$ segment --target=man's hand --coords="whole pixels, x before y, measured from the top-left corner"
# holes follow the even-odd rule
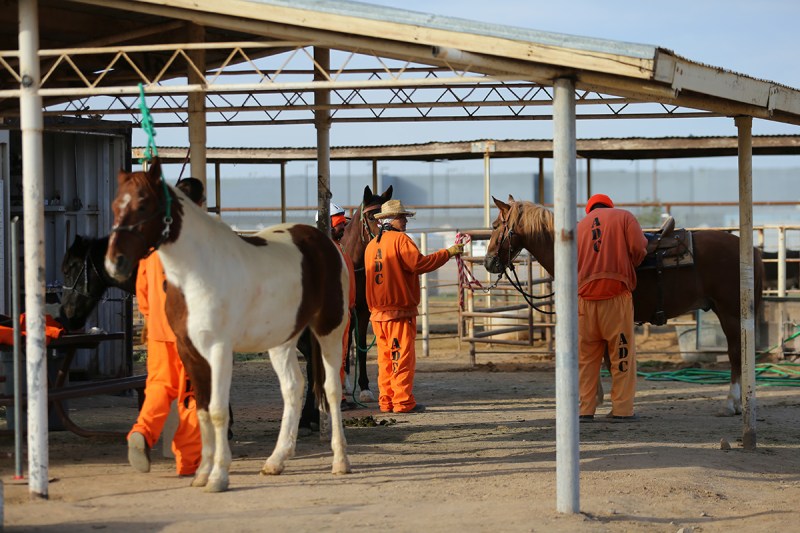
[[[448,252],[450,257],[451,257],[462,254],[464,250],[464,245],[462,244],[454,244],[447,249]]]

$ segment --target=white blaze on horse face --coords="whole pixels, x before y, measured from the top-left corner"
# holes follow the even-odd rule
[[[129,193],[125,193],[120,199],[118,205],[120,213],[120,216],[124,215],[124,211],[126,210],[129,205],[131,201],[131,196]]]

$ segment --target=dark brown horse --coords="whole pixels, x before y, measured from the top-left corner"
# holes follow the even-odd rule
[[[741,361],[739,277],[739,237],[726,232],[713,230],[692,231],[694,265],[662,270],[663,310],[668,319],[696,309],[713,310],[719,319],[728,344],[728,352],[731,368],[731,386],[723,414],[733,415],[741,412]],[[486,252],[485,268],[494,274],[503,272],[512,258],[525,247],[550,274],[554,276],[554,229],[552,212],[540,205],[518,201],[509,196],[509,204],[493,199],[501,211],[493,224],[493,232]],[[659,293],[655,269],[638,269],[637,273],[638,283],[633,295],[635,322],[652,322],[658,308]],[[754,249],[754,310],[760,309],[763,268],[760,250]]]
[[[377,222],[373,217],[380,209],[383,203],[391,199],[394,188],[390,185],[383,193],[379,195],[372,192],[369,186],[365,187],[362,203],[353,214],[352,218],[346,227],[341,242],[344,252],[349,255],[354,265],[356,285],[356,300],[355,309],[351,322],[351,330],[355,330],[356,358],[360,402],[375,401],[374,395],[370,390],[366,364],[367,356],[367,345],[366,340],[370,314],[366,300],[366,281],[364,265],[364,252],[367,244],[377,234],[378,228]]]

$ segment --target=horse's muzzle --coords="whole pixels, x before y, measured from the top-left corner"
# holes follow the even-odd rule
[[[484,260],[484,266],[487,271],[491,273],[498,274],[504,272],[504,267],[501,263],[497,254],[492,256],[486,256]]]
[[[118,254],[112,258],[106,256],[105,261],[105,267],[108,273],[116,280],[120,282],[123,282],[129,278],[133,269],[133,264],[124,254]]]

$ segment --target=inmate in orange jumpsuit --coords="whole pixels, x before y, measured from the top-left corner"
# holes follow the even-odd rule
[[[139,262],[136,291],[138,308],[147,322],[147,377],[144,401],[137,420],[128,436],[135,432],[141,433],[151,449],[158,440],[170,411],[171,402],[177,399],[179,423],[172,442],[172,449],[175,454],[177,473],[181,475],[192,475],[201,462],[202,441],[197,415],[193,388],[178,354],[175,335],[168,323],[165,311],[166,281],[162,265],[156,252]]]
[[[578,225],[578,287],[580,416],[594,415],[597,404],[596,397],[599,373],[604,353],[608,351],[611,363],[612,386],[611,391],[612,415],[618,417],[634,416],[634,400],[636,385],[636,366],[632,292],[636,286],[635,268],[645,258],[647,241],[637,220],[630,212],[610,207],[593,209]]]
[[[419,275],[435,270],[445,264],[450,256],[448,250],[443,249],[426,256],[421,254],[413,240],[402,231],[384,230],[382,234],[368,244],[365,252],[366,284],[366,295],[371,314],[370,318],[376,338],[378,357],[379,406],[382,412],[409,412],[417,405],[412,391],[415,371],[415,347],[417,307],[420,300]]]

